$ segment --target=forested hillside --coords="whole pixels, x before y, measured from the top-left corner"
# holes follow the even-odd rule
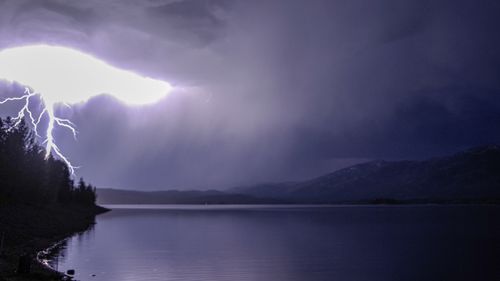
[[[69,204],[94,205],[96,199],[94,187],[85,183],[81,178],[76,186],[72,179],[69,169],[65,163],[50,156],[45,160],[45,150],[35,141],[34,133],[27,127],[23,121],[16,125],[11,118],[0,119],[0,204],[15,204],[24,203],[40,205],[48,205],[56,203]]]

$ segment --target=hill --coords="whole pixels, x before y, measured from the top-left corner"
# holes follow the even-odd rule
[[[123,190],[107,188],[99,188],[97,191],[97,203],[100,204],[266,204],[283,203],[282,200],[269,198],[259,198],[249,195],[228,193],[214,190],[202,191],[179,191],[175,190],[165,191],[139,191]]]
[[[211,190],[207,191],[179,191],[175,190],[147,192],[112,189],[97,189],[98,203],[103,204],[259,204],[292,203],[320,204],[331,203],[491,203],[500,203],[500,145],[490,145],[471,149],[450,156],[435,158],[423,161],[373,161],[352,166],[307,181],[260,184],[251,186],[234,187],[224,191]]]
[[[24,122],[7,117],[0,119],[0,280],[63,280],[63,276],[38,262],[37,258],[38,252],[47,248],[60,240],[91,227],[94,222],[95,216],[106,211],[107,209],[95,205],[95,188],[81,179],[75,184],[69,168],[64,161],[55,158],[50,155],[47,159],[45,151],[36,141],[35,134]]]
[[[500,145],[489,145],[475,148],[446,157],[435,158],[423,161],[374,161],[356,165],[316,178],[307,181],[291,183],[279,183],[233,188],[228,191],[235,193],[250,195],[258,197],[270,197],[294,202],[311,203],[326,203],[389,200],[422,202],[426,201],[441,202],[447,201],[464,202],[498,201],[500,197]]]

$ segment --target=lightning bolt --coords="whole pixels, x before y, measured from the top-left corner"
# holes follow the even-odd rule
[[[42,145],[45,145],[45,159],[51,155],[63,161],[68,167],[73,176],[75,168],[57,145],[53,133],[55,128],[61,128],[70,132],[76,140],[77,133],[76,126],[70,120],[58,117],[55,113],[56,106],[68,106],[87,101],[92,97],[105,93],[113,96],[129,105],[143,105],[157,102],[173,89],[171,85],[164,81],[142,76],[132,71],[117,68],[88,54],[62,46],[35,45],[31,46],[23,46],[0,50],[0,79],[28,86],[21,96],[10,97],[0,101],[0,105],[10,102],[21,102],[23,106],[13,120],[12,127],[18,126],[22,120],[26,120],[31,125],[38,140],[43,140]],[[43,109],[32,111],[32,102],[35,97]],[[38,126],[47,119],[46,131],[41,133]],[[71,87],[70,93],[66,90]]]
[[[57,117],[54,113],[55,104],[44,99],[42,95],[33,91],[26,87],[23,95],[18,97],[10,97],[0,101],[0,105],[1,105],[14,101],[24,101],[24,104],[18,112],[17,116],[11,119],[15,122],[9,130],[19,125],[23,119],[28,119],[34,130],[36,136],[42,138],[39,132],[38,127],[44,115],[47,115],[48,121],[45,137],[42,143],[45,145],[45,159],[48,159],[52,152],[67,165],[71,174],[74,175],[76,167],[72,165],[68,157],[63,154],[57,145],[54,138],[53,133],[55,126],[58,126],[66,129],[70,131],[76,140],[77,131],[74,124],[70,120]],[[43,108],[37,118],[30,108],[30,100],[34,97],[38,97],[41,101]]]

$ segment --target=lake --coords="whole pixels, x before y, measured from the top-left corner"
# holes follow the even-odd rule
[[[60,271],[76,269],[76,280],[88,280],[125,281],[129,280],[224,281],[293,281],[297,280],[318,281],[338,280],[343,281],[384,280],[500,280],[500,208],[492,206],[241,206],[110,206],[113,210],[96,218],[96,224],[92,229],[68,239],[59,255],[50,262]]]

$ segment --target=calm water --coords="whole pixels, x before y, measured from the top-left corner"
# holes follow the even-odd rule
[[[97,218],[97,223],[93,229],[69,239],[66,248],[53,263],[59,270],[76,269],[77,280],[104,280],[108,281],[145,280],[275,281],[384,280],[500,280],[500,207],[441,206],[362,207],[358,206],[320,207],[224,206],[170,206],[162,208],[140,209],[123,206]]]

